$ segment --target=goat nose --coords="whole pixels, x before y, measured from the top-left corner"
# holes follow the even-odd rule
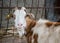
[[[24,24],[18,24],[18,26],[22,26]]]
[[[23,25],[22,23],[21,26]]]

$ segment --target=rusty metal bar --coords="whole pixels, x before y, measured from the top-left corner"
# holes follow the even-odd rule
[[[42,12],[43,16],[43,18],[47,19],[45,18],[47,17],[46,14],[46,8],[45,8],[41,11],[45,11],[43,12],[45,13]],[[47,7],[46,6],[46,0],[44,0],[44,7]]]
[[[45,8],[46,10],[46,20],[47,18],[47,13],[48,15],[47,11],[47,8]],[[45,4],[46,2],[48,0],[45,0]],[[49,0],[49,2],[50,3],[51,3],[51,1]],[[49,13],[49,10],[50,8],[49,9],[48,7],[48,11]],[[50,5],[51,4],[49,4],[49,6],[50,7]],[[47,7],[46,5],[45,7]],[[52,9],[53,9],[53,8],[52,7]]]
[[[35,18],[36,19],[38,12],[38,8],[37,8]],[[39,8],[39,0],[38,1],[37,7],[38,5]]]
[[[32,7],[34,6],[33,5],[33,0],[32,1],[31,7]],[[31,13],[32,12],[32,8],[31,8],[30,12]]]
[[[45,12],[46,8],[43,8],[42,11],[41,18],[44,18],[45,20]],[[44,6],[42,7],[46,7],[46,0],[44,0]],[[48,7],[48,9],[49,9],[49,8]]]
[[[35,9],[39,8],[39,9],[43,8],[44,10],[44,8],[48,9],[50,9],[48,8],[53,9],[52,7],[25,7],[28,9]],[[16,7],[14,7],[0,7],[0,9],[12,9]],[[60,8],[60,7],[53,7],[57,9],[58,8]],[[20,9],[22,7],[17,7]]]
[[[24,4],[24,7],[26,7],[26,0],[23,0]]]
[[[17,1],[17,8],[18,6],[18,0]]]
[[[2,12],[3,10],[1,8],[1,18],[0,29],[2,26],[2,15],[3,17]],[[3,6],[3,0],[1,0],[2,2],[2,8]],[[1,38],[1,43],[2,43],[2,39]]]
[[[6,33],[9,26],[9,20],[7,20],[7,26]],[[11,5],[11,0],[10,0],[9,5],[10,8]],[[10,13],[11,8],[10,10],[9,8],[9,12]]]
[[[3,17],[2,13],[2,9],[1,10],[1,18],[0,29],[2,26],[2,15]],[[2,6],[3,8],[3,0],[2,1]]]
[[[44,7],[42,10],[41,18],[44,18]]]
[[[46,10],[46,8],[45,9],[45,19],[47,19]],[[46,7],[46,2],[46,0],[44,2],[44,7]]]

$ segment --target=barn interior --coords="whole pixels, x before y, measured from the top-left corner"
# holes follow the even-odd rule
[[[15,8],[16,6],[20,9],[22,6],[26,7],[28,13],[33,13],[35,16],[35,20],[39,20],[41,18],[49,20],[55,22],[60,22],[60,0],[0,0],[0,43],[27,43],[25,38],[21,40],[22,39],[17,38],[19,37],[17,31],[16,33],[16,29],[14,29],[14,19],[12,18],[8,20],[6,20],[6,16],[12,13],[13,13],[14,6]],[[19,40],[20,40],[20,41],[19,42]]]

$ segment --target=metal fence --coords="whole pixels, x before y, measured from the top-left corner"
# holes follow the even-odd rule
[[[13,19],[10,19],[10,20],[5,20],[7,14],[8,15],[9,13],[12,13],[12,10],[16,5],[20,9],[23,6],[27,8],[27,12],[29,12],[29,13],[34,13],[36,19],[38,19],[39,17],[42,17],[42,14],[43,14],[45,8],[44,8],[44,5],[43,4],[44,4],[44,0],[42,1],[42,5],[40,6],[41,3],[40,2],[40,0],[0,0],[0,41],[1,43],[19,43],[19,41],[18,40],[21,40],[20,39],[15,37],[16,36],[14,32],[15,29],[14,30],[11,27],[13,27],[14,24],[14,20]],[[8,31],[10,31],[11,29],[12,33],[8,33]],[[22,43],[24,42],[25,43],[25,41],[23,41],[23,39],[22,39]],[[41,16],[39,16],[41,14]],[[37,13],[40,13],[40,14]],[[39,4],[40,3],[40,4]],[[40,6],[40,7],[39,6]],[[39,16],[39,17],[38,16]],[[38,18],[37,18],[38,17]]]
[[[12,13],[12,9],[16,6],[19,8],[22,8],[20,7],[25,6],[27,8],[27,12],[32,13],[30,12],[34,13],[36,19],[40,18],[45,14],[45,10],[44,1],[45,0],[41,1],[43,3],[40,3],[40,0],[28,0],[30,1],[26,0],[0,0],[1,4],[0,2],[0,28],[5,27],[7,28],[12,25],[9,24],[13,24],[12,20],[13,21],[12,19],[8,20],[5,20],[7,14],[8,15],[10,13]]]
[[[48,3],[46,1],[48,0],[0,0],[0,26],[1,30],[3,26],[3,28],[6,28],[6,32],[7,32],[9,27],[15,24],[13,22],[12,23],[13,19],[7,20],[5,20],[6,15],[9,15],[7,14],[12,13],[12,9],[16,6],[20,9],[23,5],[24,6],[27,8],[27,12],[32,13],[34,13],[36,20],[40,19],[38,18],[46,18],[47,20],[47,11],[49,11],[49,9],[60,9],[60,7],[57,6],[53,7],[48,7],[50,6],[46,7],[46,3]],[[6,41],[5,43],[7,43]],[[14,34],[13,35],[14,37]],[[1,37],[2,37],[2,36],[1,35]],[[2,43],[2,42],[1,41],[1,43]]]

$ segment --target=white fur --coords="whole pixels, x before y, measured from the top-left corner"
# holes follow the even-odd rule
[[[26,19],[25,21],[26,12],[24,10],[26,9],[23,7],[20,9],[22,10],[16,9],[14,13],[16,17],[15,18],[15,27],[16,27],[20,37],[22,37],[24,35],[25,31],[24,30],[26,26]],[[18,26],[18,24],[19,24],[19,25]],[[22,24],[22,25],[21,26],[21,24]]]
[[[14,13],[15,17],[14,23],[15,21],[15,27],[19,26],[18,25],[19,17],[19,12],[20,10],[18,8],[17,11],[16,9]]]
[[[48,27],[45,25],[46,22],[50,22],[48,20],[40,19],[37,23],[36,26],[34,28],[32,28],[32,31],[33,31],[33,35],[35,34],[38,34],[38,39],[37,39],[38,43],[60,43],[59,39],[60,40],[60,37],[59,36],[60,36],[59,32],[60,32],[60,26],[56,26],[55,28],[53,25],[51,27]],[[32,38],[32,41],[34,41],[34,39]],[[33,37],[33,36],[32,37]],[[32,43],[33,43],[33,42]]]
[[[44,19],[40,19],[36,22],[39,23],[45,23],[50,21]]]

